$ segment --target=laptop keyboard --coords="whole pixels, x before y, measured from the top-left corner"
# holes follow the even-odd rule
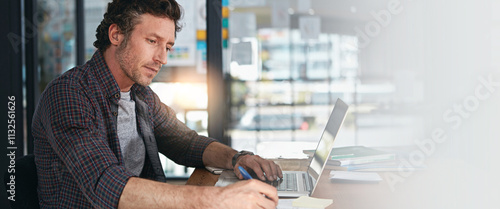
[[[312,189],[312,184],[313,186],[312,180],[313,179],[308,176],[306,176],[306,173],[302,173],[303,180],[304,179],[308,179],[303,181],[304,187],[305,189],[306,187],[306,191],[311,191]]]
[[[295,173],[284,173],[283,176],[284,177],[277,181],[267,181],[267,183],[277,188],[278,191],[297,191],[298,189],[297,181],[297,177]]]

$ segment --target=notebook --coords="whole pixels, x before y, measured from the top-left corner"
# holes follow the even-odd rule
[[[313,156],[309,164],[307,171],[283,171],[283,177],[280,181],[268,182],[269,183],[277,188],[279,197],[291,197],[308,196],[313,193],[319,178],[324,170],[333,147],[334,141],[345,118],[347,113],[348,107],[341,99],[337,99],[337,100],[326,125]],[[223,174],[219,178],[219,180],[216,185],[222,185],[226,182],[230,182],[234,180],[234,173],[232,176]]]

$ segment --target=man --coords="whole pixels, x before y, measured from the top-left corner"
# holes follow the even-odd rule
[[[148,87],[153,78],[167,61],[167,53],[174,45],[181,10],[175,0],[115,0],[109,4],[103,20],[97,30],[97,41],[93,44],[99,49],[88,62],[69,71],[50,83],[42,95],[33,120],[33,135],[35,139],[35,158],[38,174],[38,190],[41,208],[275,208],[278,200],[276,188],[256,180],[244,181],[225,187],[203,187],[170,185],[166,183],[159,159],[158,151],[180,164],[197,167],[210,166],[232,169],[242,179],[238,166],[253,170],[262,180],[274,180],[282,176],[281,169],[273,162],[248,153],[240,153],[212,139],[198,135],[176,119],[174,111],[169,107],[161,103],[157,95]]]

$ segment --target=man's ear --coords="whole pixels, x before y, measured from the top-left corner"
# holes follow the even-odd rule
[[[108,30],[108,37],[111,43],[111,45],[113,45],[117,46],[121,43],[123,39],[123,35],[120,31],[117,25],[118,24],[111,24]]]

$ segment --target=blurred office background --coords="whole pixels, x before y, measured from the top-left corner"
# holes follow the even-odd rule
[[[425,157],[440,157],[457,159],[493,175],[500,173],[495,163],[499,156],[497,149],[500,145],[498,125],[500,113],[496,107],[500,106],[499,92],[500,88],[500,2],[495,0],[468,1],[464,0],[242,0],[177,0],[184,8],[183,30],[178,34],[174,49],[169,55],[168,61],[151,85],[162,101],[176,110],[178,118],[199,133],[216,138],[238,150],[249,150],[266,157],[304,157],[302,150],[314,148],[336,99],[341,98],[350,105],[350,110],[340,134],[335,142],[336,146],[361,145],[375,147],[414,147],[427,151]],[[25,0],[18,4],[8,0],[9,7],[20,11],[10,11],[10,27],[17,36],[8,36],[6,47],[13,49],[17,68],[10,75],[20,106],[24,111],[17,124],[25,130],[18,140],[26,154],[32,152],[30,121],[38,97],[49,81],[76,65],[84,63],[94,52],[95,29],[102,19],[108,0]],[[164,159],[165,174],[171,178],[188,177],[192,169],[182,167]]]

